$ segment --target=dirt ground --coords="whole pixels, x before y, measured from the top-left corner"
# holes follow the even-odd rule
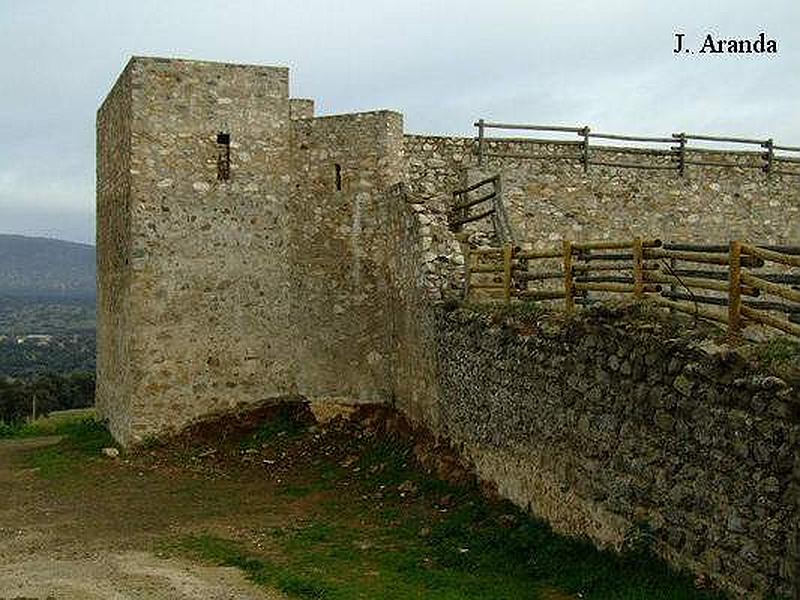
[[[346,415],[324,415],[300,403],[287,403],[197,424],[176,437],[113,458],[100,451],[113,442],[96,421],[81,419],[78,429],[59,428],[67,436],[0,440],[0,600],[257,599],[355,600],[436,598],[450,600],[608,600],[711,599],[719,596],[693,589],[690,579],[668,572],[660,562],[602,554],[582,541],[558,537],[547,525],[497,497],[492,486],[476,481],[452,450],[412,426],[392,409],[364,407]]]
[[[68,480],[53,481],[39,477],[35,470],[26,465],[26,456],[42,446],[57,443],[58,437],[0,441],[0,600],[36,600],[218,599],[257,600],[285,598],[282,594],[249,584],[238,569],[200,565],[182,559],[159,557],[154,551],[152,542],[166,531],[176,534],[204,529],[219,530],[231,525],[236,516],[221,514],[214,506],[215,495],[242,492],[236,482],[222,482],[193,498],[191,480],[164,477],[109,460],[92,468],[93,475],[100,475],[94,483]],[[254,503],[246,509],[257,510],[270,496],[260,493],[251,495]]]

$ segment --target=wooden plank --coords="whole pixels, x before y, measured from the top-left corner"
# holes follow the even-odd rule
[[[680,288],[694,288],[724,292],[729,292],[729,283],[725,281],[707,280],[696,278],[677,277],[660,273],[651,273],[645,272],[644,277],[645,282],[668,284],[674,285]],[[750,286],[746,286],[742,288],[742,294],[750,296],[759,296],[758,290]]]
[[[571,242],[567,240],[562,241],[563,251],[564,288],[565,294],[565,309],[568,314],[574,313],[574,303],[572,273],[572,255],[573,251]]]
[[[496,211],[492,208],[473,216],[456,219],[452,220],[450,223],[451,226],[459,226],[482,219],[491,215]]]
[[[655,304],[669,308],[673,310],[694,316],[717,321],[723,323],[727,323],[727,318],[719,313],[690,303],[672,301],[658,296],[653,296],[648,299]]]
[[[593,242],[576,242],[571,246],[578,251],[587,250],[624,249],[633,248],[635,244],[635,241],[597,241]],[[642,247],[653,248],[660,247],[662,244],[661,240],[656,239],[652,240],[642,240],[641,243]]]
[[[486,201],[492,199],[497,195],[494,191],[490,193],[480,197],[476,199],[470,200],[464,203],[458,204],[453,206],[451,212],[455,212],[457,211],[466,209]]]
[[[579,133],[585,128],[559,126],[537,125],[500,123],[492,122],[483,122],[483,126],[486,128],[491,128],[517,130],[549,131]],[[475,123],[476,128],[479,123]]]
[[[587,262],[603,261],[626,260],[624,261],[632,260],[633,257],[632,253],[619,253],[599,254],[583,253],[583,252],[578,256],[579,260]]]
[[[758,248],[768,250],[785,254],[796,255],[800,255],[800,246],[794,245],[772,245],[756,244],[755,246]]]
[[[692,134],[685,134],[685,139],[725,142],[749,144],[756,144],[760,145],[766,142],[764,140],[757,140],[745,138],[712,136]]]
[[[715,271],[699,269],[674,269],[668,273],[681,277],[694,277],[724,281],[730,280],[726,271]],[[795,284],[800,284],[800,274],[772,273],[767,273],[759,272],[758,276],[763,279],[774,283]]]
[[[742,314],[749,320],[764,324],[783,331],[797,337],[800,337],[800,325],[766,314],[743,305],[741,309]]]
[[[577,264],[572,267],[574,271],[585,273],[593,272],[616,271],[630,271],[633,267],[632,263],[616,263],[612,264]],[[661,265],[656,262],[643,262],[642,265],[643,270],[657,271],[661,269]],[[579,254],[579,259],[581,258]]]
[[[485,256],[494,255],[498,256],[502,255],[502,248],[477,248],[470,250],[470,254],[473,254],[477,256]]]
[[[537,138],[527,137],[502,137],[498,136],[487,139],[487,142],[495,143],[495,142],[511,144],[522,143],[529,143],[539,145],[579,146],[583,144],[583,141],[556,139]]]
[[[786,265],[800,267],[800,256],[790,255],[746,244],[742,244],[741,248],[743,252],[768,260]]]
[[[646,142],[650,142],[673,143],[675,140],[671,137],[658,137],[636,136],[599,133],[590,133],[589,137],[605,139]]]
[[[632,285],[635,283],[635,279],[631,276],[596,275],[590,275],[588,276],[584,275],[582,276],[576,276],[573,278],[575,282],[586,283],[624,283]]]
[[[574,289],[584,291],[602,291],[622,293],[636,293],[636,288],[635,284],[608,283],[574,283]],[[661,285],[655,285],[643,284],[641,291],[646,292],[653,293],[661,291]]]
[[[725,244],[704,244],[682,243],[673,243],[667,242],[662,244],[661,248],[665,250],[700,252],[723,253],[727,253],[729,249],[729,246]]]
[[[782,286],[779,284],[772,283],[748,273],[742,273],[741,278],[742,282],[756,289],[785,298],[794,302],[800,302],[800,291],[796,291],[787,287]]]
[[[728,297],[716,296],[707,296],[667,290],[663,290],[660,296],[675,300],[680,300],[728,307],[730,303]],[[800,305],[790,304],[779,302],[742,298],[742,304],[755,309],[781,312],[800,316]]]
[[[540,281],[552,279],[559,279],[563,278],[563,273],[560,271],[555,271],[551,272],[545,272],[535,273],[523,272],[515,274],[515,278],[523,282],[532,281]]]
[[[493,176],[472,184],[467,187],[453,192],[453,196],[461,195],[474,190],[487,184],[495,181],[499,176]]]
[[[729,293],[728,330],[729,338],[733,341],[740,340],[741,321],[741,243],[737,240],[730,242],[730,250]]]
[[[604,153],[613,154],[613,153],[662,157],[677,157],[678,155],[677,151],[672,149],[641,148],[617,146],[593,146],[593,148],[595,155],[600,155]]]
[[[720,254],[700,252],[670,251],[657,248],[653,249],[644,249],[644,258],[675,258],[683,261],[722,265],[728,265],[729,258],[727,254]],[[743,256],[741,260],[742,266],[749,267],[761,267],[765,264],[762,259],[754,258],[747,256]]]

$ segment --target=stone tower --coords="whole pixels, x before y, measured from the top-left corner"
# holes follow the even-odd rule
[[[203,414],[225,410],[239,404],[286,396],[381,401],[387,397],[386,335],[375,309],[387,300],[378,267],[372,262],[380,243],[373,211],[378,193],[400,180],[402,153],[402,117],[387,111],[314,119],[312,101],[288,98],[288,69],[137,57],[129,62],[97,114],[98,354],[97,406],[117,438],[125,444],[180,426]]]

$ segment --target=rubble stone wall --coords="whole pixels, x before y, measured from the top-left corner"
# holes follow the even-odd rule
[[[760,170],[759,160],[732,153],[712,155],[688,152],[687,159],[735,163],[740,166],[731,168],[688,165],[682,178],[675,169],[647,170],[591,165],[586,173],[577,158],[562,160],[555,157],[567,154],[578,157],[577,147],[554,144],[537,144],[521,141],[486,141],[486,163],[479,169],[475,141],[469,138],[406,135],[405,147],[410,191],[423,197],[447,197],[467,180],[474,181],[479,174],[502,174],[503,198],[519,240],[541,248],[559,240],[629,239],[637,235],[648,238],[716,243],[738,238],[773,244],[796,242],[800,237],[800,177],[774,174],[768,177]],[[663,157],[622,154],[612,148],[592,147],[591,158],[602,162],[636,163],[662,167],[673,164]],[[554,157],[546,160],[532,160],[510,156],[533,154]]]
[[[615,311],[589,311],[569,320],[555,315],[500,321],[488,315],[464,310],[439,311],[436,317],[439,431],[466,455],[481,476],[497,484],[501,494],[549,521],[558,531],[590,538],[602,546],[648,545],[674,565],[687,568],[744,599],[768,593],[790,595],[800,559],[795,538],[798,525],[797,481],[793,473],[800,458],[800,392],[791,383],[755,369],[731,350],[686,335],[686,330],[632,308]]]

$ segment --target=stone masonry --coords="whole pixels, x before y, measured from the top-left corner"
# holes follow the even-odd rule
[[[289,398],[344,403],[387,403],[459,447],[484,478],[494,481],[505,495],[569,533],[588,536],[601,545],[621,546],[633,531],[648,530],[660,555],[743,596],[789,591],[796,583],[797,473],[797,389],[743,370],[735,377],[692,345],[675,341],[679,334],[634,333],[589,320],[522,337],[463,313],[443,310],[463,298],[465,255],[446,223],[454,189],[484,174],[500,174],[509,217],[522,242],[547,247],[559,241],[638,236],[713,242],[739,237],[776,244],[800,241],[800,188],[795,177],[767,177],[753,169],[692,167],[683,179],[673,172],[654,173],[603,167],[584,173],[579,165],[493,157],[479,168],[473,139],[405,134],[401,115],[391,110],[315,117],[313,100],[289,98],[289,72],[284,68],[136,57],[127,64],[97,115],[98,356],[97,410],[125,447],[180,429],[197,419],[243,406]],[[524,141],[492,141],[491,152],[519,154]]]

